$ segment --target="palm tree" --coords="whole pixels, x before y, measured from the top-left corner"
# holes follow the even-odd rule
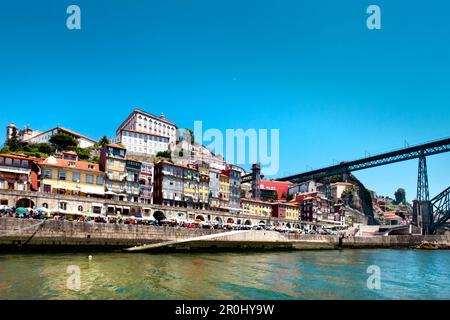
[[[101,148],[102,147],[110,143],[109,139],[105,136],[104,136],[99,140],[98,144]]]

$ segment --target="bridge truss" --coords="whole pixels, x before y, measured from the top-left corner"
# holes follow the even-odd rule
[[[450,187],[449,187],[432,199],[431,202],[433,215],[432,222],[430,225],[430,233],[434,233],[438,227],[450,227]]]
[[[337,175],[346,174],[353,171],[361,170],[385,165],[398,162],[419,158],[423,159],[427,156],[433,155],[450,151],[450,138],[439,140],[398,150],[377,155],[356,160],[347,162],[341,162],[340,164],[327,167],[302,173],[286,177],[278,178],[279,181],[290,181],[294,183],[299,183],[311,180],[314,180],[330,176]],[[423,161],[425,171],[426,173],[426,162]]]
[[[450,138],[443,139],[431,142],[377,155],[339,164],[278,179],[281,181],[290,181],[294,183],[299,183],[311,180],[315,180],[330,176],[339,175],[345,176],[354,171],[361,170],[413,159],[419,159],[417,186],[417,200],[414,201],[414,216],[413,223],[421,227],[423,233],[435,233],[438,227],[450,226],[450,188],[445,190],[430,201],[426,157],[429,156],[450,151]]]

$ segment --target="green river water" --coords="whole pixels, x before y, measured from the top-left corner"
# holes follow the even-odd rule
[[[192,253],[159,254],[93,253],[91,262],[86,253],[48,254],[0,254],[0,299],[450,299],[450,251],[388,250],[375,250],[309,251],[257,253]],[[381,289],[369,289],[367,285],[367,268],[372,265],[379,266]],[[79,289],[68,286],[67,279],[72,275],[66,272],[69,265],[80,267]]]

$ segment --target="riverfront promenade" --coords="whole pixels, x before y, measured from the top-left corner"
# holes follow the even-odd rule
[[[450,248],[450,235],[401,235],[339,238],[340,236],[288,234],[273,231],[253,230],[242,232],[228,232],[223,230],[195,229],[139,225],[109,224],[51,220],[39,221],[31,219],[0,218],[0,251],[31,251],[35,250],[58,251],[79,251],[92,250],[99,251],[122,250],[133,247],[167,242],[171,242],[169,246],[160,249],[180,251],[203,250],[209,251],[232,250],[291,250],[361,248],[410,248],[419,245],[424,241],[434,243],[439,243],[441,248]],[[202,236],[221,234],[221,237],[208,237],[202,240]]]

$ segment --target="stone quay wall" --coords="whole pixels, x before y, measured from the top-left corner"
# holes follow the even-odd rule
[[[77,249],[98,249],[103,250],[120,249],[133,246],[183,239],[222,232],[222,230],[194,229],[137,225],[102,223],[50,220],[45,220],[41,225],[39,220],[31,219],[0,218],[0,251],[3,249],[24,249],[43,248],[68,249],[72,248]]]
[[[135,225],[49,220],[42,221],[31,219],[0,218],[0,251],[43,250],[54,251],[117,250],[140,245],[190,239],[191,238],[222,233],[220,237],[209,239],[184,242],[179,245],[171,246],[172,249],[199,250],[280,250],[285,249],[292,250],[345,249],[390,248],[412,248],[424,242],[439,243],[442,248],[450,248],[450,235],[402,235],[340,238],[339,236],[321,235],[284,234],[273,231],[252,231],[228,234],[222,230],[196,229]]]

